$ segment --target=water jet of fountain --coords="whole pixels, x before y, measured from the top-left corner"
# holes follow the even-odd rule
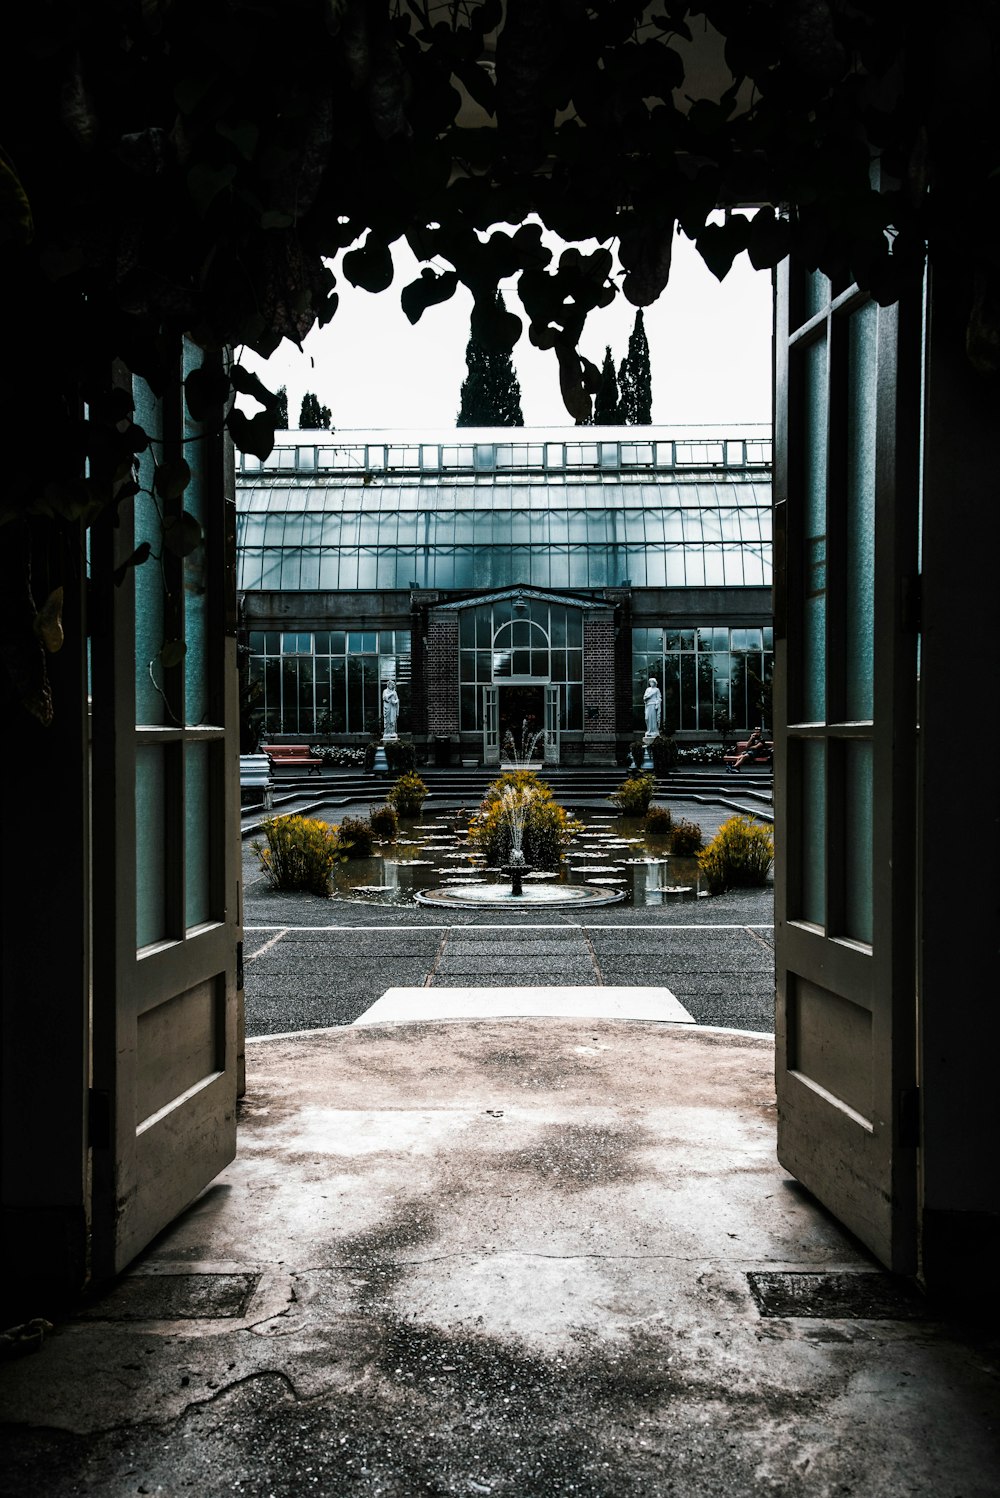
[[[521,742],[519,749],[510,729],[505,733],[502,746],[503,757],[517,770],[527,768],[532,759],[539,744],[545,737],[545,730],[541,729],[533,733],[529,732],[528,725],[529,719],[522,721]]]
[[[507,868],[501,871],[511,877],[511,896],[523,896],[522,879],[530,871],[523,849],[523,839],[525,823],[532,804],[537,799],[537,792],[530,787],[518,787],[506,786],[500,797],[501,815],[510,832],[511,846]]]

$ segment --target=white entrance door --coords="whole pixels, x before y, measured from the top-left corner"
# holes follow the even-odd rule
[[[499,710],[499,689],[495,685],[483,686],[483,759],[484,765],[498,765],[500,761]]]
[[[558,765],[560,758],[560,689],[558,684],[545,685],[544,738],[544,764],[549,765]]]
[[[780,1161],[886,1264],[904,1273],[914,1269],[916,1248],[914,828],[916,633],[908,602],[915,591],[917,548],[918,325],[905,308],[880,308],[851,287],[838,294],[823,277],[785,266],[779,276],[776,337],[775,602],[776,692],[776,1060]]]
[[[93,1260],[98,1279],[120,1270],[234,1157],[236,1129],[236,979],[240,913],[237,750],[235,527],[231,454],[223,437],[197,428],[187,417],[179,382],[202,357],[192,350],[178,361],[177,382],[161,401],[136,381],[137,419],[155,440],[142,465],[139,494],[93,535],[94,597],[104,602],[93,629]],[[142,566],[129,565],[129,558],[148,541],[153,555]],[[191,483],[180,489],[181,459],[191,467]]]

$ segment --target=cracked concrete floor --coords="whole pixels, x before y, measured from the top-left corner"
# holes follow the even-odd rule
[[[251,1045],[238,1159],[112,1288],[57,1328],[40,1353],[0,1369],[1,1494],[200,1495],[502,1495],[506,1497],[773,1494],[996,1498],[997,1478],[997,1346],[918,1308],[895,1319],[761,1315],[746,1276],[762,1271],[873,1273],[869,1258],[775,1163],[772,1046],[766,1037],[610,1020],[525,1019],[325,1030]]]

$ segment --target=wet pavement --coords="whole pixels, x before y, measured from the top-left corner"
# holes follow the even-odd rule
[[[497,1498],[704,1498],[807,1494],[807,1498],[987,1498],[997,1490],[997,1347],[972,1329],[944,1322],[894,1283],[775,1163],[771,1042],[765,1037],[623,1020],[530,1019],[360,1026],[250,1043],[238,1159],[114,1286],[59,1325],[38,1354],[0,1367],[1,1495],[250,1495],[255,1498],[493,1495]]]
[[[742,891],[708,900],[608,907],[585,924],[558,912],[512,916],[272,894],[260,880],[246,848],[247,1095],[239,1107],[239,1156],[124,1274],[59,1323],[36,1354],[0,1365],[0,1496],[131,1495],[368,1498],[473,1498],[757,1498],[998,1498],[1000,1350],[983,1330],[943,1319],[906,1284],[887,1275],[775,1161],[771,890]],[[506,995],[540,985],[581,997],[595,1012],[501,1017]],[[659,1019],[613,1018],[641,992]],[[471,1021],[457,1012],[473,990],[485,1016]]]

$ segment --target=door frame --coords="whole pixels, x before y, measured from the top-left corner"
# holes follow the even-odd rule
[[[160,458],[184,452],[193,475],[184,496],[154,499],[153,460],[146,453],[140,471],[145,514],[159,504],[168,517],[185,506],[201,524],[203,541],[195,550],[178,556],[165,545],[141,583],[162,590],[163,634],[186,643],[192,659],[204,661],[191,677],[191,695],[204,695],[204,707],[189,704],[185,660],[159,663],[165,709],[160,723],[137,723],[137,625],[143,610],[130,557],[141,538],[133,521],[137,500],[124,501],[114,524],[102,522],[92,538],[92,565],[103,610],[95,621],[93,656],[93,822],[102,835],[93,839],[92,1173],[93,1273],[98,1280],[122,1270],[236,1155],[237,973],[241,931],[235,585],[235,489],[231,444],[225,433],[196,431],[185,412],[182,379],[198,353],[178,352],[177,378],[144,418]],[[140,946],[137,918],[140,879],[137,799],[139,754],[154,754],[162,784],[162,845],[147,837],[143,853],[163,883],[163,935]],[[205,891],[205,916],[192,921],[187,903],[188,849],[196,845]],[[197,784],[207,820],[202,841],[199,809],[186,809],[186,798]]]
[[[848,318],[870,305],[854,286],[841,291],[810,317],[795,303],[795,280],[805,273],[786,263],[777,273],[775,357],[775,799],[776,1067],[779,1161],[890,1267],[911,1274],[918,1260],[917,1021],[914,921],[917,857],[915,798],[917,754],[917,621],[908,605],[917,587],[921,310],[911,304],[877,309],[874,381],[873,720],[849,721],[846,711],[846,458]],[[850,938],[846,916],[847,768],[852,744],[872,745],[872,942]],[[824,458],[825,535],[812,544],[805,532],[808,404],[802,362],[809,343],[824,340],[828,353],[826,383],[821,399],[825,415],[810,407]],[[814,722],[804,713],[808,598],[819,577],[824,601],[824,714]],[[803,918],[802,891],[810,832],[822,832],[822,920]],[[821,765],[821,780],[809,791],[805,766],[809,756]]]

